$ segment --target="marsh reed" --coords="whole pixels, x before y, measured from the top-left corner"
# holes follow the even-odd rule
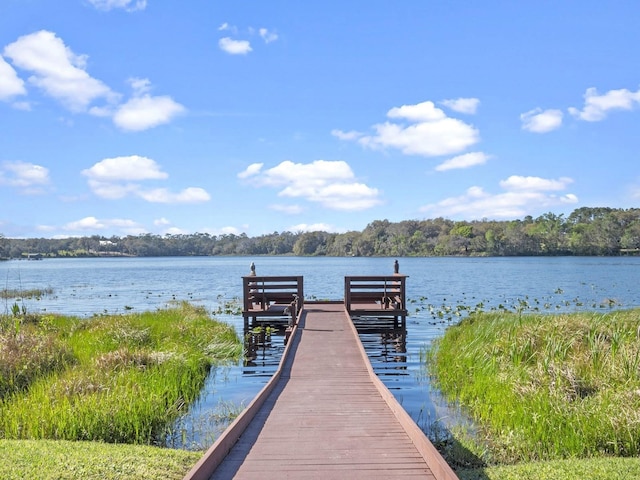
[[[15,319],[4,319],[0,332],[0,439],[42,439],[91,440],[122,443],[157,444],[171,423],[197,397],[213,364],[241,356],[243,346],[231,326],[213,320],[203,308],[184,303],[168,309],[136,314],[99,316],[91,319],[45,316],[16,327]]]
[[[506,313],[500,312],[474,314],[448,329],[430,351],[429,360],[437,384],[452,401],[459,402],[480,424],[493,461],[507,462],[600,456],[638,456],[640,448],[640,309],[602,313],[588,312],[554,315]]]

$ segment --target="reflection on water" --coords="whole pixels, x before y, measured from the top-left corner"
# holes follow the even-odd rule
[[[418,425],[432,441],[436,441],[447,435],[447,430],[458,425],[472,425],[471,421],[456,405],[450,405],[437,389],[432,388],[430,376],[425,361],[425,349],[433,337],[425,338],[412,329],[409,333],[407,328],[381,327],[374,322],[368,324],[360,322],[356,323],[361,341],[376,374],[393,394]]]
[[[282,325],[267,325],[269,324],[244,329],[244,361],[243,376],[259,374],[264,376],[265,368],[269,367],[269,377],[276,370],[285,346],[285,327]]]
[[[370,359],[383,364],[392,364],[387,368],[393,368],[406,369],[407,357],[407,333],[406,328],[390,328],[386,331],[379,329],[373,331],[366,329],[358,328],[359,337]]]
[[[163,441],[166,447],[197,450],[207,449],[219,437],[235,418],[253,399],[264,386],[277,369],[285,346],[285,331],[283,326],[267,324],[244,329],[242,317],[226,319],[235,326],[236,330],[244,340],[244,357],[236,363],[212,368],[206,380],[198,400],[191,405],[186,413],[176,420]]]

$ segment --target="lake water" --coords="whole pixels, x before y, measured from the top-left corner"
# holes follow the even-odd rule
[[[427,431],[435,419],[444,422],[455,414],[432,386],[421,355],[444,330],[472,309],[500,309],[548,312],[587,310],[607,311],[612,308],[640,307],[640,257],[516,257],[512,258],[400,258],[400,272],[407,275],[408,313],[406,336],[366,334],[361,337],[376,372],[416,422]],[[95,314],[136,312],[166,307],[173,301],[186,300],[215,312],[227,302],[242,295],[240,276],[248,274],[251,261],[255,262],[258,275],[304,275],[305,298],[309,300],[343,299],[344,275],[387,275],[393,273],[394,258],[210,257],[49,259],[39,261],[0,261],[1,288],[22,290],[51,288],[54,292],[39,299],[26,299],[18,301],[30,312],[49,312],[89,317]],[[283,345],[281,336],[273,336],[271,343],[250,362],[242,362],[213,369],[199,400],[177,424],[174,435],[167,439],[167,445],[182,448],[207,448],[225,427],[227,414],[250,402],[276,368]],[[239,335],[243,335],[242,316],[215,314],[217,318],[232,324]],[[9,313],[14,300],[10,298],[2,307]]]

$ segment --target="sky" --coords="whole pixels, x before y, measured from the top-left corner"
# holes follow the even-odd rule
[[[566,216],[580,207],[634,208],[640,205],[640,1],[504,1],[369,0],[306,2],[259,0],[218,1],[212,0],[0,0],[0,235],[10,238],[194,234],[257,236],[277,232],[362,230],[374,220],[404,221],[442,217],[456,221],[521,219],[551,213]]]

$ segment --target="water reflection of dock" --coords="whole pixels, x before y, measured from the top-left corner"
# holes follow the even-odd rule
[[[285,335],[283,327],[267,325],[259,325],[259,326],[244,329],[244,361],[245,367],[250,366],[254,366],[261,362],[274,357],[275,355],[276,344],[281,347],[282,339],[277,342],[275,340]]]
[[[269,277],[243,277],[246,294],[253,298],[250,303],[245,302],[245,327],[251,335],[259,336],[250,340],[253,355],[259,355],[260,345],[268,343],[266,324],[279,324],[288,331],[289,338],[278,369],[270,381],[246,409],[214,444],[185,478],[191,480],[201,479],[256,478],[266,479],[295,478],[398,478],[453,479],[458,478],[420,429],[375,374],[358,336],[358,328],[379,333],[391,352],[400,356],[406,353],[406,314],[404,292],[405,277],[397,274],[392,277],[357,277],[358,288],[345,292],[345,300],[329,302],[305,302],[299,294],[303,287],[281,277],[277,282],[287,288],[269,287]],[[345,286],[354,284],[345,279]]]

